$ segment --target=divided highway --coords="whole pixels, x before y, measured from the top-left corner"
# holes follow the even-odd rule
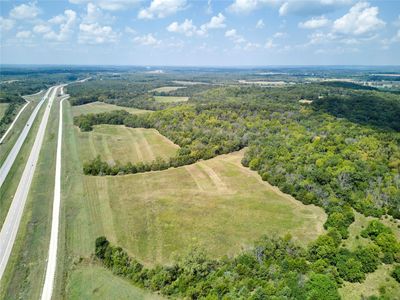
[[[50,93],[51,87],[46,93],[41,100],[37,105],[28,120],[26,125],[23,129],[14,145],[3,164],[0,169],[0,189],[3,184],[16,158],[24,142],[41,107]],[[27,103],[17,116],[12,124],[5,134],[2,138],[1,141],[5,138],[9,131],[15,123],[16,120],[19,116],[22,110],[26,107]]]
[[[25,205],[38,160],[45,133],[52,105],[56,96],[58,89],[63,85],[59,85],[49,89],[44,97],[35,109],[28,122],[2,167],[0,175],[5,177],[3,178],[1,183],[3,183],[5,178],[21,147],[40,108],[49,94],[51,94],[40,124],[33,146],[23,172],[18,186],[4,223],[1,229],[0,236],[0,281],[5,270],[15,241]],[[9,163],[6,162],[10,158]]]

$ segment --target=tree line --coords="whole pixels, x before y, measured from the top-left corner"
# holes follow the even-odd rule
[[[340,246],[342,238],[336,228],[321,236],[306,248],[301,247],[294,242],[289,235],[282,238],[265,236],[255,244],[252,250],[245,251],[233,258],[211,259],[202,251],[195,249],[171,265],[147,268],[134,258],[130,257],[121,247],[114,246],[104,237],[97,238],[95,244],[95,256],[108,268],[115,274],[127,278],[134,284],[140,287],[155,291],[172,298],[204,299],[277,299],[340,299],[338,289],[344,281],[355,282],[362,282],[367,274],[375,271],[382,262],[387,263],[400,262],[400,244],[395,238],[390,229],[378,221],[372,221],[363,232],[364,236],[372,239],[375,243],[359,248],[352,252]],[[398,281],[399,267],[397,266],[391,274]]]

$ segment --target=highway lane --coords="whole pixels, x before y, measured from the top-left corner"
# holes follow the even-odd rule
[[[51,233],[49,247],[49,251],[47,263],[44,287],[43,287],[41,299],[44,300],[50,300],[52,296],[55,275],[57,262],[58,239],[59,227],[59,223],[61,200],[61,171],[62,161],[61,154],[62,148],[63,114],[63,102],[70,96],[64,96],[60,102],[59,124],[57,145],[55,178],[54,195],[53,205]],[[61,89],[63,95],[63,86]]]
[[[52,87],[45,95],[51,94],[40,124],[35,140],[25,167],[15,194],[4,223],[1,229],[0,236],[0,281],[4,273],[15,241],[25,205],[40,153],[51,109],[58,90],[61,86]],[[29,123],[29,127],[33,124]]]
[[[0,189],[3,184],[22,146],[27,136],[40,109],[47,98],[52,88],[49,88],[41,100],[37,105],[32,113],[23,129],[14,145],[3,164],[0,169]]]

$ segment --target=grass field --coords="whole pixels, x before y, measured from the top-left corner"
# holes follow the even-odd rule
[[[94,239],[104,233],[101,217],[107,223],[107,216],[100,213],[99,207],[94,206],[99,202],[88,201],[99,191],[93,190],[87,193],[85,189],[87,185],[86,178],[82,173],[82,163],[78,149],[78,141],[76,128],[73,124],[72,108],[69,102],[65,102],[63,147],[62,151],[63,159],[62,175],[64,179],[62,183],[62,206],[60,222],[60,240],[66,241],[59,244],[59,262],[57,269],[54,294],[54,299],[119,299],[127,296],[131,299],[151,299],[150,295],[127,283],[104,269],[80,263],[81,258],[89,258],[94,250]],[[103,286],[99,292],[94,291],[99,285]],[[94,197],[99,201],[101,199]]]
[[[373,295],[377,296],[382,295],[387,296],[383,299],[400,300],[400,286],[390,274],[392,269],[393,269],[393,265],[381,265],[375,272],[367,275],[366,280],[362,283],[354,283],[346,282],[343,287],[338,290],[343,300],[361,300]]]
[[[378,220],[377,218],[371,217],[366,217],[359,213],[355,212],[355,220],[349,227],[349,238],[344,241],[344,245],[351,250],[355,250],[359,246],[364,246],[373,242],[369,239],[361,238],[361,231],[366,228],[369,222],[373,220]],[[400,241],[400,230],[398,226],[400,223],[399,221],[387,218],[383,218],[379,220],[392,229],[392,230]]]
[[[125,248],[140,260],[150,265],[160,262],[170,262],[176,254],[186,253],[191,245],[205,246],[212,256],[232,255],[248,247],[263,234],[282,234],[291,233],[297,236],[303,242],[313,239],[323,231],[322,225],[326,217],[322,209],[312,206],[305,206],[262,181],[258,175],[240,164],[242,152],[215,158],[189,166],[157,172],[113,177],[91,177],[82,175],[83,157],[95,156],[84,152],[94,149],[96,153],[105,154],[101,143],[91,148],[86,147],[81,140],[81,134],[73,124],[70,104],[66,102],[63,151],[63,196],[64,206],[61,224],[65,241],[60,253],[64,260],[61,264],[56,280],[57,298],[76,299],[89,299],[100,282],[119,282],[113,274],[104,270],[99,270],[80,262],[82,258],[86,259],[93,255],[95,238],[104,234],[112,241]],[[123,289],[113,284],[103,291],[109,299],[119,299]],[[143,129],[136,130],[114,126],[100,126],[100,131],[107,132],[112,127],[121,134],[126,134],[126,130],[132,130],[130,134],[139,134]],[[158,142],[151,139],[152,134],[146,138],[152,152],[156,152]],[[121,155],[109,148],[111,155],[117,157]],[[129,293],[137,293],[137,289],[131,285]],[[136,147],[126,146],[128,152]],[[81,279],[85,284],[77,284]],[[99,277],[90,275],[99,273]],[[102,137],[107,141],[107,134]]]
[[[0,103],[0,119],[3,117],[6,110],[9,104],[7,103]]]
[[[73,106],[73,115],[76,116],[83,114],[96,113],[100,113],[118,110],[125,110],[129,112],[129,113],[136,114],[148,112],[149,111],[134,108],[126,107],[119,106],[101,102],[93,102],[86,104],[77,106]]]
[[[102,267],[96,266],[86,266],[76,270],[71,277],[67,289],[68,299],[103,300],[113,299],[124,300],[132,299],[139,300],[159,300],[164,299],[160,296],[149,293],[133,286],[127,281],[119,277],[115,276],[108,270]]]
[[[380,296],[380,289],[385,291],[386,299],[400,299],[400,285],[389,275],[394,265],[381,265],[378,270],[371,274],[368,274],[366,280],[362,283],[352,283],[346,282],[340,290],[340,293],[344,300],[363,299],[363,297],[368,297],[372,295]],[[369,222],[373,220],[377,220],[377,218],[371,217],[366,217],[359,213],[355,212],[355,221],[349,226],[349,238],[343,242],[344,246],[351,250],[355,250],[359,246],[365,246],[372,243],[372,240],[361,237],[361,231],[366,228]],[[397,226],[400,222],[387,218],[380,219],[380,221],[392,229],[398,239],[400,239],[400,231]]]
[[[167,93],[173,91],[175,91],[179,89],[185,88],[187,87],[177,86],[167,86],[163,87],[160,87],[149,91],[152,92],[163,92]]]
[[[103,233],[112,241],[128,250],[131,254],[148,264],[171,262],[176,254],[182,254],[191,246],[199,246],[206,249],[211,256],[218,257],[225,255],[234,255],[242,249],[250,247],[256,239],[265,234],[273,234],[282,235],[290,233],[302,242],[310,241],[323,231],[322,226],[325,216],[321,209],[311,206],[306,206],[275,189],[260,179],[258,174],[242,167],[240,163],[243,153],[239,152],[234,154],[226,155],[192,165],[165,171],[114,177],[84,177],[84,190],[92,207],[96,208],[97,219]],[[80,147],[82,153],[87,151],[87,147]],[[150,149],[154,147],[148,139]]]
[[[189,97],[185,97],[171,96],[154,96],[154,98],[157,102],[164,103],[168,103],[183,102],[188,101]]]
[[[81,159],[85,161],[93,159],[98,155],[103,159],[112,164],[118,161],[122,163],[146,161],[151,161],[158,157],[166,159],[175,155],[179,146],[177,146],[153,129],[128,128],[124,126],[100,125],[94,127],[94,130],[90,132],[82,132],[76,127],[76,133],[80,147]]]

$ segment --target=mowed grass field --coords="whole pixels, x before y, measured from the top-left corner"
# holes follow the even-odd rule
[[[133,114],[145,113],[149,111],[134,108],[126,107],[119,106],[101,102],[93,102],[86,104],[77,106],[73,106],[73,115],[76,116],[83,114],[108,112],[118,110],[125,110]]]
[[[157,88],[154,89],[149,91],[152,92],[163,92],[167,93],[173,91],[175,91],[179,89],[185,88],[187,87],[177,86],[166,86]]]
[[[150,293],[136,287],[132,286],[132,284],[120,277],[114,276],[111,271],[99,266],[87,266],[82,268],[78,268],[73,274],[67,287],[68,293],[68,299],[74,300],[83,299],[87,300],[108,299],[129,300],[127,299],[142,300],[158,300],[165,299],[160,296]]]
[[[6,110],[9,104],[7,103],[0,103],[0,119],[3,117]]]
[[[112,164],[118,161],[122,163],[133,162],[147,162],[152,161],[159,157],[166,159],[175,155],[179,147],[160,134],[154,129],[130,128],[124,126],[102,125],[94,126],[94,130],[90,132],[82,132],[76,127],[76,134],[80,148],[81,159],[84,161],[92,160],[98,155],[109,163]]]
[[[168,103],[183,102],[188,101],[189,97],[170,96],[169,96],[154,96],[154,98],[157,102],[164,103]]]
[[[283,235],[290,233],[301,242],[305,243],[314,239],[323,232],[322,226],[325,220],[325,215],[321,209],[313,206],[305,206],[262,181],[258,174],[242,167],[240,162],[244,152],[238,152],[187,166],[163,171],[115,177],[85,177],[85,190],[92,205],[102,217],[98,218],[104,233],[111,241],[123,247],[142,262],[151,265],[158,263],[171,263],[176,255],[185,253],[190,246],[203,248],[213,257],[232,256],[244,249],[251,247],[255,241],[263,235]]]

